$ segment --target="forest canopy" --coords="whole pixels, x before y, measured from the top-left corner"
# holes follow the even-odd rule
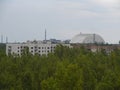
[[[71,48],[60,46],[58,46],[55,51],[55,53],[51,53],[46,56],[44,54],[43,56],[35,55],[34,56],[29,53],[24,53],[21,57],[17,57],[11,56],[13,55],[7,56],[5,55],[5,51],[2,49],[0,49],[0,90],[120,90],[120,50],[115,50],[109,54],[109,55],[102,51],[97,53],[93,53],[82,47],[80,48]]]

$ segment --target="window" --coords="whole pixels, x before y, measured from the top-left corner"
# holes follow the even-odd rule
[[[41,49],[41,47],[38,48]]]
[[[34,51],[37,52],[37,50]]]
[[[19,47],[18,48],[19,50]]]
[[[11,46],[8,46],[8,48],[11,48]]]
[[[33,49],[33,47],[30,48]]]
[[[51,49],[55,49],[55,45],[54,47],[51,47]]]
[[[49,47],[46,48],[49,49]]]
[[[8,50],[8,53],[11,53],[11,50]]]

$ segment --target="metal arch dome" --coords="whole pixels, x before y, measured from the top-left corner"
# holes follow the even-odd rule
[[[105,43],[104,39],[99,35],[95,34],[80,34],[82,33],[79,34],[75,36],[71,39],[70,43],[74,43],[87,44],[92,43],[90,44],[95,43],[101,44]]]

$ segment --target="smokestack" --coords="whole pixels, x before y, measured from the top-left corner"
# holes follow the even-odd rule
[[[8,37],[6,37],[6,45],[8,42]]]
[[[1,35],[1,43],[3,43],[3,35]]]
[[[95,38],[95,34],[93,34],[93,43],[95,44],[96,43]]]
[[[46,33],[47,33],[45,28],[45,42],[46,40],[46,36],[47,38]]]

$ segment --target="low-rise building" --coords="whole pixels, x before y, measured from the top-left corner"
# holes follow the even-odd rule
[[[112,45],[106,44],[72,44],[70,45],[74,48],[79,48],[83,47],[88,50],[92,52],[99,52],[103,50],[104,51],[108,54],[117,49],[119,49],[120,51],[120,45],[118,44],[110,44]]]
[[[47,41],[36,41],[30,42],[32,41],[28,41],[24,43],[7,43],[6,46],[6,54],[9,55],[9,54],[14,55],[14,54],[20,56],[22,55],[26,47],[28,48],[29,52],[33,55],[37,54],[42,55],[47,55],[49,53],[53,53],[55,50],[56,46],[60,44],[64,46],[70,47],[70,44],[62,43],[62,42],[58,44],[59,43],[53,43],[50,41],[45,42]]]

